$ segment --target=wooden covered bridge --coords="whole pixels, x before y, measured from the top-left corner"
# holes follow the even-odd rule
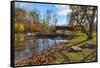
[[[78,31],[82,28],[81,27],[80,25],[74,25],[72,26],[55,26],[56,30],[63,30],[74,31]]]
[[[67,33],[68,34],[72,34],[72,32],[79,31],[81,30],[81,26],[79,25],[76,25],[72,26],[55,26],[56,32],[57,33],[63,34],[61,33],[66,34]]]

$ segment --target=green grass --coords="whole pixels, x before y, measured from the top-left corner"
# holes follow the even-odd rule
[[[82,33],[78,33],[76,37],[74,39],[70,40],[69,39],[67,45],[66,43],[64,47],[66,48],[70,46],[74,46],[74,44],[78,43],[80,44],[75,45],[77,46],[81,46],[86,43],[88,42],[92,43],[90,42],[96,42],[96,32],[94,32],[93,35],[93,39],[86,41],[83,40],[86,40],[87,38],[87,36],[86,35]],[[84,49],[80,52],[74,53],[76,52],[71,52],[63,51],[63,55],[64,53],[68,58],[69,56],[70,61],[73,62],[80,62],[80,60],[81,60],[88,55],[93,51],[93,49],[89,49],[88,48]],[[64,62],[64,58],[60,53],[56,53],[55,55],[56,59],[55,58],[55,63],[59,64],[60,63],[64,63],[63,60]],[[85,42],[79,43],[80,42],[83,41]],[[67,60],[66,62],[68,63]]]
[[[76,37],[74,39],[70,40],[68,40],[68,43],[64,46],[66,47],[76,44],[80,42],[81,42],[83,43],[78,44],[78,46],[79,46],[88,42],[96,42],[96,32],[94,32],[93,35],[93,39],[83,42],[82,41],[86,40],[87,38],[86,34],[80,33],[78,33]]]
[[[71,60],[71,61],[75,62],[79,62],[81,60],[86,56],[92,52],[94,50],[90,49],[85,49],[80,52],[76,53],[70,52],[66,52],[65,50],[64,54],[66,54]]]
[[[84,34],[81,33],[77,34],[77,35],[74,39],[68,40],[68,43],[64,46],[67,47],[73,45],[79,42],[83,41],[87,39],[87,36]]]
[[[55,62],[57,64],[62,63],[64,59],[60,53],[56,53],[55,56],[56,57]]]

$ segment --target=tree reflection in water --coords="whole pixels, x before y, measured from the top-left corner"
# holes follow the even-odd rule
[[[67,40],[61,40],[46,38],[37,38],[31,37],[33,38],[27,37],[29,38],[22,40],[24,41],[18,42],[19,41],[15,42],[16,44],[17,47],[16,48],[18,47],[19,49],[16,50],[16,58],[19,58],[20,59],[24,57],[27,57],[28,55],[40,53],[44,51],[45,49],[53,47],[57,47],[54,45],[62,43],[67,42]],[[22,47],[23,45],[23,48],[21,48],[19,47],[21,46]]]

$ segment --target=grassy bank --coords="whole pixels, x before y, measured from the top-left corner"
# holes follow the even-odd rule
[[[56,60],[55,58],[55,63],[59,64],[60,63],[65,63],[78,62],[88,62],[95,61],[96,60],[96,56],[95,54],[93,58],[92,59],[90,55],[88,59],[87,60],[88,55],[92,53],[97,54],[95,53],[96,49],[92,49],[86,48],[84,50],[83,48],[81,52],[68,52],[67,50],[63,51],[60,53],[59,52],[55,54]],[[74,39],[70,40],[68,40],[68,43],[64,45],[64,48],[67,48],[71,46],[81,46],[85,44],[86,43],[96,43],[96,34],[94,31],[93,35],[93,39],[89,40],[87,40],[87,36],[86,35],[82,33],[78,33],[76,37]]]

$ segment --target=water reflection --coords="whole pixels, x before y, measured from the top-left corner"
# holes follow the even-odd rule
[[[67,40],[61,40],[53,39],[47,38],[49,39],[45,38],[36,38],[32,37],[34,38],[29,39],[31,38],[25,39],[22,41],[15,41],[15,46],[16,46],[15,50],[16,48],[15,55],[15,56],[17,60],[28,56],[29,55],[38,53],[44,51],[46,48],[55,47],[55,45],[60,43],[67,42]]]

